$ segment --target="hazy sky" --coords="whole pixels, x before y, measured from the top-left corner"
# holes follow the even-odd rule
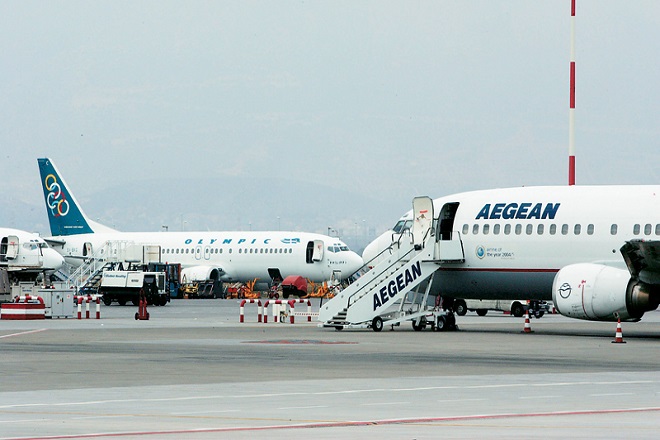
[[[280,176],[302,184],[323,184],[317,202],[341,204],[337,193],[368,197],[389,213],[382,224],[369,220],[378,230],[407,210],[414,195],[438,196],[470,189],[524,185],[567,184],[570,0],[340,1],[0,1],[0,150],[2,154],[1,187],[16,200],[42,207],[36,157],[52,157],[79,196],[157,176],[166,184],[175,177]],[[660,1],[577,0],[577,76],[576,135],[578,184],[659,183],[660,137]],[[366,213],[344,213],[347,225]],[[190,204],[203,203],[205,194],[191,194]],[[240,194],[241,187],[223,187],[222,193]],[[326,230],[326,222],[313,229]]]

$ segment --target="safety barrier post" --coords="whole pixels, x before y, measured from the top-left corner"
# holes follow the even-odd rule
[[[290,300],[289,299],[288,304],[290,308],[290,323],[294,325],[295,313],[294,309],[296,303],[304,303],[306,302],[308,307],[307,310],[307,321],[311,323],[311,300],[307,299],[299,299],[295,300],[294,298],[294,300]]]
[[[258,306],[258,322],[262,322],[262,319],[263,307],[260,299],[245,299],[241,301],[239,311],[239,322],[242,323],[244,322],[244,307],[246,303],[256,303]],[[264,317],[264,321],[265,323],[265,319]]]

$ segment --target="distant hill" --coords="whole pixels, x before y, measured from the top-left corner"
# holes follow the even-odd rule
[[[392,225],[409,206],[385,201],[355,193],[338,190],[319,184],[311,185],[280,177],[258,177],[250,178],[210,177],[206,178],[181,178],[149,179],[121,186],[111,187],[101,192],[88,193],[74,186],[73,190],[87,215],[94,220],[123,231],[161,231],[165,225],[170,231],[187,230],[295,230],[328,234],[330,227],[332,236],[339,233],[340,237],[356,250]],[[47,219],[41,196],[32,204],[9,197],[5,194],[1,199],[0,225],[48,233]]]

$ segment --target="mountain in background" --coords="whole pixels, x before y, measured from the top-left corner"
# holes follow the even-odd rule
[[[276,176],[272,177],[235,177],[146,179],[108,188],[100,192],[86,193],[84,188],[71,188],[85,212],[91,219],[123,231],[238,230],[289,230],[321,233],[339,237],[355,250],[360,251],[370,241],[393,224],[410,207],[406,204],[396,204],[355,193],[335,189],[319,184],[302,183]],[[13,195],[10,187],[1,198],[0,225],[32,231],[50,235],[46,212],[41,195],[32,203]]]

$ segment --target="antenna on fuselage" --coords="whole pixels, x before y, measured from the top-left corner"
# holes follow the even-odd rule
[[[576,0],[571,0],[570,39],[570,97],[569,120],[569,160],[568,183],[570,185],[575,185],[575,122],[574,118],[575,106],[575,22]]]

